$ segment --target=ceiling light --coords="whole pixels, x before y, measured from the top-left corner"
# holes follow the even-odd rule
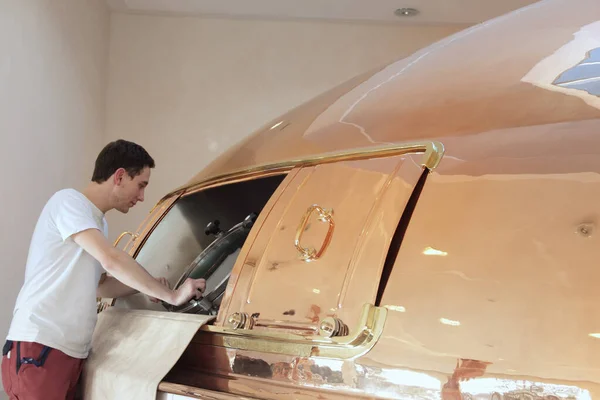
[[[395,15],[401,17],[410,17],[415,16],[420,12],[416,9],[412,8],[400,8],[395,10]]]

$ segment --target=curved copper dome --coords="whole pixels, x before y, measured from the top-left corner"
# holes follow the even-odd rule
[[[484,170],[477,168],[480,173],[489,173],[496,169],[531,172],[550,167],[541,165],[518,166],[534,155],[579,155],[579,162],[552,165],[553,172],[576,168],[585,159],[586,149],[599,144],[598,136],[588,134],[599,128],[600,106],[599,91],[592,79],[580,86],[569,84],[568,77],[581,78],[576,68],[591,59],[591,78],[600,76],[599,66],[590,57],[600,58],[593,50],[600,47],[600,2],[592,0],[546,0],[455,34],[406,58],[353,79],[292,110],[267,124],[218,158],[187,183],[187,187],[219,174],[313,154],[387,143],[425,139],[440,140],[446,148],[446,168],[468,168],[469,162],[486,161]]]

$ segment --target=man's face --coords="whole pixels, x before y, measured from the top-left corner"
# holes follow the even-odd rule
[[[138,201],[144,201],[144,195],[145,189],[149,182],[150,176],[150,168],[146,167],[141,172],[141,173],[132,178],[126,171],[122,170],[117,171],[116,177],[115,198],[115,209],[123,213],[127,213],[131,207],[135,206]]]

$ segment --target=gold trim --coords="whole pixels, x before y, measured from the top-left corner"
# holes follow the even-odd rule
[[[306,212],[297,229],[294,244],[299,253],[301,258],[305,261],[312,261],[320,258],[328,246],[332,238],[335,225],[333,218],[333,210],[329,211],[325,210],[316,204],[309,207]],[[302,247],[300,243],[310,217],[314,211],[317,211],[319,216],[319,220],[323,222],[328,222],[329,226],[328,231],[319,251],[313,248],[308,248]]]
[[[113,247],[116,247],[121,240],[125,235],[130,235],[132,236],[132,240],[134,241],[140,236],[132,232],[126,231],[122,233],[118,237],[113,244]]]
[[[237,329],[208,325],[203,326],[198,334],[193,340],[197,343],[249,351],[283,354],[304,357],[323,357],[341,359],[349,359],[360,356],[368,352],[375,344],[382,334],[387,314],[387,309],[380,307],[376,307],[371,304],[364,304],[362,314],[357,329],[350,331],[351,335],[344,337],[340,336],[329,338],[321,336],[305,336],[289,333],[266,331]]]
[[[404,154],[419,153],[424,153],[421,165],[431,170],[436,169],[444,154],[445,150],[443,144],[437,141],[419,141],[415,142],[398,142],[386,145],[323,153],[301,158],[271,163],[262,164],[213,176],[198,182],[189,183],[167,194],[162,200],[174,195],[192,192],[235,179],[239,180],[267,174],[274,175],[288,172],[295,168],[344,161],[386,157]]]

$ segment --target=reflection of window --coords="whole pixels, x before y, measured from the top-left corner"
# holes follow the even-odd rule
[[[467,393],[472,396],[476,396],[484,394],[492,394],[490,398],[493,400],[512,399],[526,400],[537,399],[543,399],[547,400],[554,399],[565,400],[569,399],[576,400],[591,400],[591,396],[588,390],[580,388],[576,386],[517,380],[493,378],[482,378],[460,383],[463,395]]]
[[[567,88],[585,91],[591,95],[600,96],[600,48],[598,48],[590,51],[585,59],[575,66],[562,73],[553,83],[555,85]]]

